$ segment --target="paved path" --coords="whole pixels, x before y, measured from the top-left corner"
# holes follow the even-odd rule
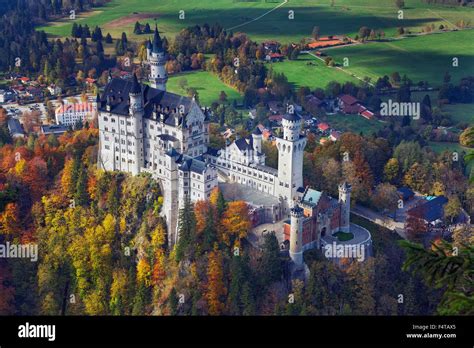
[[[262,18],[272,12],[283,6],[288,3],[288,0],[284,0],[284,1],[285,2],[281,3],[275,7],[261,15],[251,20],[241,24],[225,29],[227,30],[231,30],[244,26],[248,24],[256,21]]]
[[[394,221],[393,219],[378,213],[370,209],[363,207],[357,204],[352,210],[351,208],[351,213],[362,217],[376,224],[389,229],[393,231],[398,233],[402,238],[407,239],[406,235],[403,222]]]

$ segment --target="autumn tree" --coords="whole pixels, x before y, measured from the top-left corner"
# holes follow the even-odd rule
[[[215,244],[213,250],[209,255],[207,270],[207,278],[206,297],[208,305],[210,315],[217,315],[221,314],[225,307],[224,300],[227,290],[224,283],[223,279],[224,275],[223,270],[223,257],[221,251],[219,251],[217,244]]]
[[[384,176],[387,181],[393,184],[397,183],[399,176],[399,172],[400,170],[398,160],[395,158],[390,158],[390,160],[385,164],[384,169]]]
[[[231,246],[233,245],[239,247],[241,239],[246,237],[251,227],[251,222],[249,218],[249,214],[248,207],[247,203],[243,201],[235,201],[229,203],[227,208],[223,215],[222,220],[222,224],[224,229],[221,238],[227,245]]]
[[[450,221],[452,223],[455,218],[460,214],[462,207],[461,203],[458,196],[454,195],[448,198],[448,201],[444,207],[444,217]]]
[[[397,191],[396,187],[390,184],[386,183],[382,183],[376,186],[375,192],[372,198],[372,202],[376,209],[383,212],[392,212],[396,211],[398,204],[399,197]]]

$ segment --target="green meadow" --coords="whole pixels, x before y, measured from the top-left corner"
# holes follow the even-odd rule
[[[148,18],[139,21],[143,23],[156,21],[166,36],[172,37],[183,28],[197,24],[210,23],[219,23],[225,28],[233,28],[234,32],[241,31],[246,33],[256,40],[275,39],[285,42],[298,41],[310,35],[313,27],[317,25],[321,28],[321,35],[342,34],[353,35],[363,26],[383,30],[387,36],[393,35],[397,27],[402,26],[417,31],[424,26],[433,24],[437,27],[441,24],[452,28],[461,19],[468,21],[474,19],[474,9],[463,7],[428,6],[420,0],[405,0],[404,18],[400,20],[394,2],[390,0],[334,0],[334,6],[331,6],[331,0],[290,0],[279,8],[257,20],[251,21],[283,2],[266,0],[243,1],[231,0],[202,0],[198,1],[180,0],[112,0],[107,5],[92,12],[78,16],[75,20],[64,19],[39,28],[54,36],[70,36],[72,23],[87,24],[92,27],[98,25],[104,28],[104,32],[109,32],[116,38],[124,31],[132,38],[140,38],[132,34],[136,16],[144,16]],[[289,19],[289,11],[293,11],[294,17]],[[185,15],[183,19],[179,18],[180,12]],[[122,24],[116,20],[126,20]]]
[[[335,58],[338,63],[342,64],[344,58],[349,58],[349,66],[344,69],[362,77],[370,77],[372,81],[384,75],[389,75],[394,72],[398,72],[402,75],[406,74],[414,82],[425,80],[435,86],[441,84],[445,72],[450,72],[454,82],[465,76],[474,75],[474,30],[458,31],[412,37],[386,42],[374,42],[328,50],[327,54]],[[454,68],[452,62],[454,57],[458,58],[459,66]]]
[[[228,101],[231,102],[234,100],[240,101],[242,97],[236,90],[226,85],[215,75],[206,71],[194,71],[170,76],[167,85],[167,89],[171,92],[183,95],[186,95],[186,88],[194,87],[198,92],[200,103],[201,105],[210,106],[213,102],[218,101],[221,90],[226,93]],[[183,78],[187,81],[187,85],[185,89],[181,88],[180,82]]]
[[[324,62],[308,54],[301,54],[297,60],[285,60],[282,62],[268,64],[267,67],[271,68],[275,71],[286,75],[290,83],[292,83],[296,90],[299,87],[305,86],[311,89],[320,88],[325,88],[330,81],[337,81],[341,83],[348,81],[358,84],[361,82],[349,74],[332,67],[327,67]]]

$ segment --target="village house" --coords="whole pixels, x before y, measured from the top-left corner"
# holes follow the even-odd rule
[[[438,196],[430,200],[427,200],[420,204],[414,207],[407,211],[407,216],[413,218],[421,219],[428,226],[436,226],[444,221],[444,207],[448,200],[445,196]]]
[[[370,120],[374,115],[373,113],[360,103],[360,101],[352,96],[347,94],[338,97],[338,106],[341,112],[345,114],[358,114]]]
[[[10,135],[14,138],[21,138],[25,136],[25,132],[24,132],[23,128],[18,119],[14,118],[10,118],[7,123],[8,128]]]

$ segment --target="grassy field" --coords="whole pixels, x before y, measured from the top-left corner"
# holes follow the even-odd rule
[[[433,85],[439,85],[442,81],[445,72],[450,72],[454,82],[462,77],[474,74],[474,30],[466,30],[462,31],[451,32],[413,37],[387,42],[375,42],[330,50],[326,52],[335,58],[338,63],[342,63],[344,57],[349,58],[349,67],[344,68],[362,77],[369,76],[374,82],[378,77],[398,71],[401,75],[405,74],[414,81],[427,80]],[[452,67],[452,58],[456,56],[459,60],[459,67]]]
[[[359,81],[350,75],[334,68],[328,67],[321,61],[307,54],[302,54],[299,59],[294,61],[286,60],[282,62],[270,64],[275,72],[285,73],[290,83],[294,84],[295,90],[299,87],[304,86],[314,89],[318,87],[324,89],[330,81],[337,81],[341,83],[349,81],[359,84]]]
[[[207,71],[195,71],[191,72],[170,76],[167,86],[167,90],[171,92],[183,95],[186,95],[186,90],[183,90],[179,85],[179,81],[184,78],[188,82],[187,87],[192,87],[196,89],[199,95],[201,105],[210,106],[213,102],[218,100],[220,92],[224,91],[227,95],[229,102],[236,100],[240,101],[242,97],[237,91],[221,82],[217,76]]]
[[[334,115],[328,115],[326,121],[324,122],[328,122],[331,127],[342,131],[350,131],[357,134],[362,133],[365,135],[370,135],[375,132],[383,128],[384,124],[376,119],[369,120],[359,115],[348,115],[336,114]]]
[[[253,20],[284,1],[260,0],[248,1],[226,0],[202,0],[198,2],[186,0],[113,0],[105,6],[95,11],[78,17],[75,22],[92,26],[98,25],[117,38],[124,30],[132,38],[137,38],[132,33],[136,16],[145,16],[141,23],[152,23],[155,19],[167,37],[172,37],[184,27],[205,23],[219,23],[225,28],[234,28],[233,31],[243,31],[256,40],[277,39],[284,42],[297,41],[304,37],[310,36],[313,26],[318,25],[321,29],[321,34],[344,34],[353,35],[363,26],[384,30],[387,36],[393,35],[397,27],[402,26],[416,31],[428,24],[451,26],[462,18],[466,21],[474,19],[474,9],[455,7],[428,6],[420,0],[405,0],[404,19],[398,20],[394,0],[335,0],[333,7],[330,0],[292,0],[258,20]],[[66,19],[41,27],[54,36],[70,36],[73,20]],[[180,10],[184,11],[184,19],[178,19]],[[294,19],[289,18],[289,10],[294,11]],[[123,22],[116,22],[119,18]]]
[[[448,113],[451,117],[455,125],[458,123],[467,123],[474,126],[474,104],[449,104],[442,106],[442,111]]]

